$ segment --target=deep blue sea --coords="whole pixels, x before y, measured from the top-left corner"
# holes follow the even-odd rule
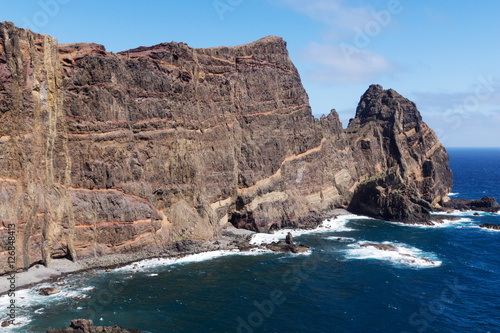
[[[60,294],[48,297],[38,296],[35,290],[26,290],[18,293],[18,306],[26,306],[18,311],[18,319],[23,325],[9,331],[16,332],[43,332],[47,329],[67,326],[73,318],[92,318],[97,325],[117,325],[149,332],[440,332],[500,332],[500,232],[482,229],[477,226],[484,222],[500,223],[500,214],[465,212],[454,212],[462,219],[434,227],[409,226],[349,215],[329,221],[316,232],[303,233],[295,231],[296,241],[311,246],[311,253],[304,255],[264,253],[240,254],[220,252],[196,255],[179,260],[155,260],[145,261],[109,272],[97,271],[95,275],[86,274],[69,277]],[[488,195],[500,198],[500,149],[456,149],[449,149],[454,179],[453,196],[474,199]],[[378,250],[360,245],[368,242],[384,243],[396,246],[400,252]],[[5,297],[0,299],[1,308],[6,306]],[[263,236],[254,241],[266,241]]]

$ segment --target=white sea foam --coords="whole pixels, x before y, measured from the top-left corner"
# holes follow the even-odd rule
[[[217,251],[204,252],[190,255],[178,258],[163,258],[147,259],[140,261],[115,269],[114,271],[117,272],[123,271],[128,272],[132,270],[141,270],[147,268],[162,266],[167,266],[177,264],[183,264],[199,262],[205,261],[229,255],[232,255],[242,253],[237,250],[221,250]]]
[[[36,287],[29,289],[16,290],[14,296],[16,308],[16,316],[15,323],[22,323],[19,325],[11,325],[2,329],[6,331],[15,332],[23,332],[25,331],[24,327],[31,322],[32,319],[31,314],[38,315],[43,315],[48,304],[52,302],[60,303],[61,302],[68,299],[86,297],[85,292],[94,288],[90,287],[72,287],[68,284],[64,286],[55,285],[50,283],[44,283],[36,286]],[[39,295],[39,288],[56,287],[62,292],[49,296]],[[10,304],[11,298],[7,295],[0,296],[0,309],[6,309]]]
[[[462,217],[461,219],[455,220],[450,219],[450,220],[446,219],[442,219],[442,223],[437,222],[433,222],[434,224],[433,225],[417,224],[412,224],[401,222],[386,222],[389,223],[398,224],[398,225],[407,227],[416,228],[421,228],[425,229],[432,228],[461,228],[471,226],[474,221],[470,218],[466,217]]]
[[[435,254],[425,252],[417,248],[405,244],[385,241],[381,244],[390,245],[395,247],[397,251],[384,250],[371,246],[361,247],[362,244],[373,243],[366,241],[360,241],[349,245],[345,252],[345,257],[348,259],[362,260],[363,259],[372,259],[384,261],[396,266],[419,268],[431,268],[440,266],[442,263]]]
[[[484,228],[482,228],[478,225],[476,225],[471,227],[476,228],[486,231],[491,232],[500,232],[500,230],[496,229]]]
[[[253,235],[250,243],[254,245],[258,245],[269,244],[280,240],[284,240],[289,232],[295,237],[302,235],[315,233],[334,232],[345,232],[354,231],[354,229],[346,226],[351,220],[356,219],[371,219],[368,217],[351,214],[344,215],[340,215],[335,218],[324,220],[317,228],[308,230],[302,229],[283,229],[276,231],[272,234],[258,233]]]
[[[163,266],[201,262],[232,255],[257,255],[265,253],[271,253],[273,251],[255,248],[248,251],[230,250],[223,250],[204,252],[177,258],[163,258],[147,259],[114,269],[113,272],[129,272],[135,270],[141,271],[148,268],[153,268]]]
[[[340,242],[347,243],[351,243],[356,241],[356,239],[351,237],[335,236],[332,236],[325,238],[329,240],[334,240]]]
[[[450,196],[456,196],[460,193],[457,192],[453,193],[455,192],[451,192],[447,195]]]

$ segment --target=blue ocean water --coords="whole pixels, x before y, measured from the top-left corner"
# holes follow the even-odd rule
[[[500,214],[481,213],[477,217],[471,212],[454,212],[462,219],[434,227],[420,227],[386,222],[350,215],[330,221],[318,232],[296,233],[296,241],[311,246],[311,253],[304,255],[262,253],[258,254],[212,253],[196,255],[180,260],[149,260],[108,272],[98,271],[94,274],[70,276],[61,294],[48,297],[37,296],[35,289],[18,292],[18,306],[26,306],[18,310],[18,320],[24,324],[7,330],[14,332],[43,332],[47,329],[67,326],[73,318],[92,318],[97,325],[117,325],[149,332],[483,332],[500,332],[500,232],[482,229],[477,226],[484,222],[500,223]],[[455,176],[454,196],[473,199],[488,195],[500,198],[500,149],[449,149],[451,167]],[[367,242],[377,242],[396,246],[400,252],[378,250],[372,247],[360,247]],[[0,306],[5,307],[5,298],[0,298]]]

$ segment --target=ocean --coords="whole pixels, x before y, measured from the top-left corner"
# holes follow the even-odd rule
[[[348,214],[326,222],[317,231],[294,231],[295,241],[312,247],[309,253],[298,255],[262,252],[242,253],[220,251],[189,256],[181,259],[147,260],[108,272],[102,270],[69,276],[60,294],[40,297],[34,289],[17,292],[17,319],[23,325],[1,329],[7,332],[44,332],[49,328],[68,326],[71,319],[82,318],[92,319],[96,325],[107,326],[118,325],[147,332],[447,332],[500,332],[500,232],[478,228],[481,223],[500,223],[500,214],[456,211],[452,214],[461,218],[435,227],[413,226],[386,222]],[[477,199],[487,195],[500,199],[500,149],[472,149],[448,148],[455,185],[451,195],[456,198]],[[386,251],[361,244],[380,243],[396,247],[398,251]],[[261,235],[253,239],[256,243],[269,241],[271,237],[284,237],[285,231],[273,236]],[[5,296],[0,298],[0,306],[6,314],[7,300]]]

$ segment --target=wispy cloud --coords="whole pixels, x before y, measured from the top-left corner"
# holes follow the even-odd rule
[[[468,117],[475,114],[492,115],[500,112],[498,105],[500,105],[500,83],[492,76],[487,77],[480,77],[477,82],[466,91],[456,92],[413,92],[414,99],[420,109],[427,113],[442,113],[454,111],[455,114],[460,113]]]
[[[313,20],[325,24],[321,43],[311,43],[301,53],[301,60],[312,65],[310,70],[306,74],[309,80],[327,83],[351,82],[364,83],[371,83],[386,75],[394,73],[399,69],[397,65],[382,55],[368,50],[368,46],[373,38],[375,38],[392,19],[389,11],[385,10],[386,16],[384,17],[371,6],[364,5],[360,6],[349,5],[343,0],[311,0],[307,1],[299,0],[280,0],[282,4],[308,16]],[[371,29],[369,36],[365,34],[362,46],[356,38],[366,29]]]
[[[302,50],[300,57],[302,61],[313,63],[315,68],[311,70],[306,74],[310,80],[315,81],[331,83],[359,83],[376,81],[378,77],[396,72],[399,67],[385,58],[381,55],[364,50],[360,50],[347,57],[340,47],[328,44],[321,44],[313,42],[306,48]]]
[[[351,7],[344,5],[342,0],[311,0],[307,1],[299,0],[280,0],[283,4],[287,5],[297,11],[308,15],[311,19],[325,23],[333,30],[353,30],[358,27],[362,26],[372,18],[371,13],[375,10],[370,6]]]

